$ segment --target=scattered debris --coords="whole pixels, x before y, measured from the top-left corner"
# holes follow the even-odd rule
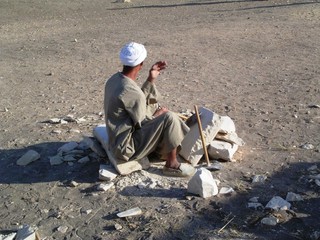
[[[40,159],[40,154],[37,152],[33,150],[30,150],[27,152],[21,157],[17,160],[16,164],[21,166],[25,166],[32,162],[37,160]]]
[[[188,185],[188,192],[194,194],[199,195],[204,198],[210,197],[218,194],[218,189],[216,181],[214,180],[212,175],[210,171],[204,168],[199,168],[196,172],[193,177],[189,180]]]
[[[265,207],[266,208],[276,210],[286,210],[290,209],[291,205],[291,204],[282,198],[278,196],[273,197],[270,201],[269,201]]]
[[[116,215],[120,218],[134,216],[142,214],[142,210],[138,207],[137,207],[130,209],[119,213]]]

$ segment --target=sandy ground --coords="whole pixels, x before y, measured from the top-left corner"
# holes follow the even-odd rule
[[[319,173],[320,125],[320,83],[320,1],[294,0],[284,1],[242,0],[236,1],[134,0],[130,3],[119,3],[107,0],[41,1],[1,0],[0,5],[0,134],[0,233],[8,233],[23,224],[35,225],[43,239],[319,239],[320,232],[319,201],[319,187],[306,176]],[[132,40],[145,44],[149,54],[144,66],[148,66],[159,60],[168,60],[169,66],[156,85],[163,94],[163,105],[176,112],[186,109],[193,109],[193,105],[206,106],[221,115],[228,115],[235,121],[238,135],[247,143],[235,155],[236,162],[223,163],[223,169],[212,173],[223,185],[233,187],[236,191],[228,196],[217,196],[206,199],[197,197],[187,198],[186,179],[164,178],[157,167],[115,179],[115,189],[102,193],[95,190],[98,178],[99,159],[93,157],[89,163],[82,164],[50,166],[49,159],[63,143],[74,141],[80,142],[83,136],[92,136],[93,127],[103,122],[103,94],[105,79],[121,68],[117,53],[123,44]],[[250,197],[258,197],[263,206],[274,196],[286,197],[289,191],[302,195],[304,201],[292,202],[292,212],[279,212],[281,221],[274,227],[262,225],[259,220],[269,212],[246,208]],[[41,159],[25,167],[17,166],[15,161],[30,148],[41,153]],[[81,123],[55,124],[42,123],[48,119],[64,117],[70,114],[87,120]],[[134,207],[141,207],[143,215],[123,220],[116,217],[116,213]],[[261,173],[268,177],[264,184],[251,184],[250,177]],[[140,181],[157,183],[156,187],[136,188]],[[147,74],[147,67],[141,72],[140,85]],[[80,183],[75,187],[68,186],[71,179]],[[313,149],[301,148],[306,143],[313,145]],[[116,222],[122,226],[122,230],[114,230]],[[315,165],[319,168],[310,172],[309,168]],[[69,227],[63,232],[61,226]]]

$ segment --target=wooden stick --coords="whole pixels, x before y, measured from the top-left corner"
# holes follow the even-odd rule
[[[197,119],[199,130],[199,131],[201,138],[204,152],[206,161],[207,162],[207,166],[210,166],[210,163],[207,150],[206,145],[205,139],[203,133],[201,121],[198,110],[198,107],[195,105],[194,107]]]

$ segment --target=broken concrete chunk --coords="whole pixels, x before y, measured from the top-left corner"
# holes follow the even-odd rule
[[[188,184],[188,192],[194,194],[199,195],[204,198],[210,197],[218,194],[218,188],[215,180],[214,180],[212,175],[210,171],[204,168],[200,168],[189,181]]]
[[[113,167],[110,165],[102,164],[100,165],[99,174],[99,179],[103,181],[111,181],[116,178],[118,174],[117,173]]]
[[[183,140],[181,144],[181,149],[179,153],[182,157],[188,161],[194,166],[198,164],[204,153],[204,151],[202,143],[201,136],[199,132],[198,123],[191,126],[189,131]],[[217,114],[204,107],[199,107],[199,113],[201,116],[201,121],[203,132],[204,137],[207,147],[215,137],[220,129],[221,123],[221,117]]]
[[[266,208],[272,209],[275,210],[289,210],[291,206],[291,204],[289,202],[278,196],[273,197],[270,201],[269,201],[265,207]]]
[[[126,217],[134,216],[142,214],[142,212],[140,208],[139,207],[135,207],[135,208],[130,209],[123,212],[118,213],[117,216],[121,218]]]
[[[293,201],[302,201],[303,199],[301,195],[291,192],[288,192],[286,197],[286,201],[292,202]]]
[[[53,165],[59,165],[63,163],[63,158],[61,156],[57,155],[55,156],[49,157],[50,164]]]
[[[30,150],[27,152],[21,157],[17,160],[16,164],[21,166],[25,166],[34,161],[38,160],[40,158],[40,154],[37,152],[33,150]]]
[[[114,186],[114,184],[115,183],[111,182],[106,184],[100,183],[102,184],[97,185],[97,190],[100,191],[106,191],[110,189],[110,188]]]
[[[69,152],[75,149],[76,147],[77,149],[78,143],[73,141],[68,143],[67,143],[62,146],[58,149],[58,152],[65,152],[63,153]]]
[[[211,141],[209,146],[208,149],[208,154],[211,159],[221,159],[227,161],[232,161],[234,153],[237,151],[238,147],[238,145],[229,143],[224,141],[216,140],[212,140],[214,141]]]
[[[272,216],[264,218],[261,220],[261,222],[262,224],[270,226],[274,226],[277,225],[277,224],[279,221],[276,217]]]

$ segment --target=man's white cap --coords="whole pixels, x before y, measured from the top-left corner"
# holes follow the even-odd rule
[[[134,67],[138,65],[142,62],[144,61],[147,56],[147,52],[144,46],[144,45],[138,43],[132,42],[130,42],[123,47],[120,52],[120,59],[123,65],[128,66]]]

